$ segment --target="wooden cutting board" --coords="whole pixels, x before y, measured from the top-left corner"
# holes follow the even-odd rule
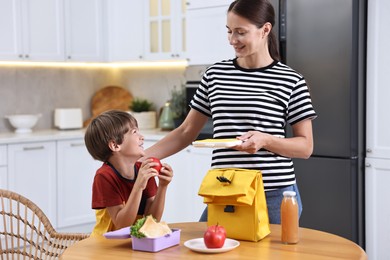
[[[84,128],[88,125],[93,118],[105,111],[115,109],[125,111],[129,111],[129,106],[133,99],[133,97],[129,91],[122,87],[118,86],[106,86],[96,92],[92,98],[91,103],[92,118],[89,119],[84,122]]]

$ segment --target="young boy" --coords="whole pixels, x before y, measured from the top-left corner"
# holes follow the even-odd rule
[[[87,149],[94,159],[102,161],[103,165],[98,169],[94,178],[92,193],[92,208],[96,210],[96,224],[91,235],[102,235],[107,232],[130,226],[139,218],[150,214],[160,222],[163,212],[167,187],[171,180],[173,175],[172,169],[169,165],[164,163],[159,174],[153,167],[159,164],[149,159],[144,160],[138,170],[135,164],[137,160],[145,155],[143,145],[144,138],[139,132],[136,119],[126,112],[113,110],[102,113],[94,118],[87,128],[85,135],[85,141]],[[159,178],[159,186],[156,185],[155,176]]]

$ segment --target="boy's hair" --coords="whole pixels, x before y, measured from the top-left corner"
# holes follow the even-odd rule
[[[111,110],[103,113],[94,118],[88,126],[84,138],[86,146],[88,151],[94,159],[104,162],[108,161],[112,154],[112,151],[109,147],[109,142],[113,141],[117,144],[122,144],[125,135],[130,129],[138,127],[136,119],[131,115],[127,112],[116,110]]]

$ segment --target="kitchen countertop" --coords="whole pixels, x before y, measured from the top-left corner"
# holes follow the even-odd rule
[[[36,130],[31,133],[23,134],[17,134],[13,132],[5,133],[0,133],[0,144],[8,144],[28,142],[34,142],[51,141],[84,138],[85,129],[71,130],[66,130],[48,129],[46,130]],[[168,133],[167,131],[162,131],[159,129],[151,129],[149,130],[140,130],[141,134],[144,136],[145,140],[152,141],[158,141]]]

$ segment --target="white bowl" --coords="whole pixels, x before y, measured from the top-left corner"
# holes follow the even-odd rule
[[[33,128],[36,124],[38,120],[41,116],[41,114],[22,114],[18,115],[14,115],[4,116],[9,119],[10,123],[15,129],[15,133],[31,133]]]

